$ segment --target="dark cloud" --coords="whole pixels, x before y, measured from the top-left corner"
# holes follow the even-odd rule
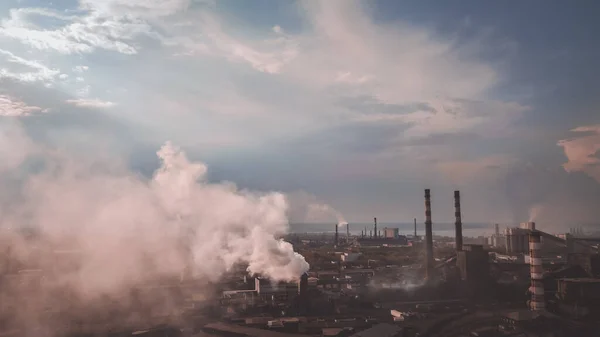
[[[407,114],[419,111],[425,111],[434,113],[437,111],[427,103],[420,102],[416,102],[412,104],[405,104],[401,105],[397,104],[390,104],[384,103],[369,95],[360,95],[362,96],[351,97],[347,97],[339,101],[339,105],[348,109],[360,112],[366,114]]]

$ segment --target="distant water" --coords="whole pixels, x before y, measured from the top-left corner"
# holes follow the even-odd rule
[[[334,232],[335,228],[333,223],[292,223],[289,230],[293,233],[313,233]],[[472,223],[463,223],[463,235],[472,237],[493,235],[494,229],[494,224]],[[378,229],[382,230],[386,227],[391,228],[398,228],[401,235],[412,235],[414,232],[414,223],[378,223]],[[453,223],[433,223],[433,235],[454,237],[455,229]],[[373,223],[349,223],[351,235],[360,235],[366,226],[367,232],[373,229]],[[417,222],[417,235],[424,236],[425,227],[423,223]],[[338,229],[340,233],[346,233],[346,228],[344,226]],[[501,225],[501,230],[503,229]]]

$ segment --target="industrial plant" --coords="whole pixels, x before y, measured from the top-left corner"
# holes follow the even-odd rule
[[[333,224],[333,235],[294,233],[285,238],[310,263],[310,270],[288,281],[274,281],[265,275],[249,275],[246,265],[240,264],[219,280],[198,280],[183,271],[180,279],[164,279],[137,287],[120,300],[128,302],[127,311],[101,312],[112,308],[108,302],[96,308],[83,307],[78,301],[55,301],[56,296],[68,296],[70,289],[62,289],[63,293],[47,294],[41,284],[61,273],[62,268],[74,268],[67,257],[78,252],[56,250],[39,253],[53,256],[57,263],[50,268],[30,266],[22,262],[14,263],[10,245],[3,247],[5,254],[2,271],[0,308],[2,336],[44,336],[44,330],[36,330],[36,323],[46,327],[60,321],[62,326],[53,326],[54,336],[258,336],[274,337],[309,336],[403,337],[516,336],[598,336],[600,317],[600,256],[598,250],[599,238],[569,234],[558,236],[546,233],[535,222],[527,222],[501,231],[498,224],[494,226],[494,234],[485,242],[474,244],[464,238],[460,191],[453,192],[455,236],[449,241],[435,235],[435,224],[432,218],[432,190],[424,189],[424,237],[417,236],[418,219],[414,219],[414,233],[402,234],[398,228],[379,226],[375,217],[372,228],[361,228],[358,235],[351,235],[350,224]],[[19,316],[26,306],[13,294],[23,294],[23,288],[32,290],[36,300],[26,305],[46,306],[43,316],[23,318]],[[435,202],[450,202],[450,197],[439,197]]]

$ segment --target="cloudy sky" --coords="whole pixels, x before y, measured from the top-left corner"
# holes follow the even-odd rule
[[[290,192],[305,191],[339,210],[348,221],[369,221],[374,215],[383,221],[405,221],[423,217],[423,188],[432,188],[434,221],[453,221],[452,190],[461,189],[465,222],[526,222],[532,209],[540,226],[565,227],[600,220],[600,44],[597,40],[599,4],[595,1],[542,1],[512,2],[452,1],[252,0],[4,0],[0,2],[0,128],[0,149],[11,149],[12,157],[22,144],[13,136],[82,155],[100,155],[125,161],[139,174],[149,174],[159,165],[154,152],[168,139],[184,148],[191,157],[207,163],[211,180],[230,180],[245,188]],[[15,136],[15,124],[23,134]]]

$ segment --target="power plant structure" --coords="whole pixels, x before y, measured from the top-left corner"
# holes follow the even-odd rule
[[[425,189],[425,213],[426,219],[425,223],[426,259],[425,263],[426,267],[426,279],[431,280],[433,277],[434,268],[433,245],[432,221],[431,216],[431,198],[430,189]]]
[[[539,311],[544,310],[545,306],[543,276],[542,257],[540,253],[541,245],[541,236],[539,232],[532,230],[529,235],[530,261],[530,269],[531,285],[530,289],[531,294],[530,309],[533,311]]]
[[[414,237],[416,240],[417,236],[417,220],[418,219],[414,218]]]
[[[377,231],[378,233],[377,226],[377,219],[375,216],[374,221],[374,228],[373,232],[376,239],[377,237]]]
[[[339,224],[336,224],[335,227],[335,232],[334,245],[336,248],[339,244]]]
[[[455,245],[456,251],[461,251],[463,246],[462,222],[461,210],[460,197],[460,191],[454,191],[454,195],[455,217]]]

